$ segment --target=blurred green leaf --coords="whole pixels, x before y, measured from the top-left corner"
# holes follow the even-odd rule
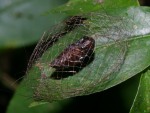
[[[147,71],[146,73],[142,75],[140,81],[138,89],[137,94],[132,107],[130,111],[130,113],[149,113],[150,111],[150,71]]]
[[[10,1],[6,1],[0,0],[0,49],[7,48],[14,48],[23,46],[35,43],[36,42],[37,42],[42,35],[44,31],[50,28],[50,26],[54,25],[54,23],[59,21],[62,20],[63,16],[54,14],[50,14],[49,16],[43,16],[44,12],[66,2],[68,0],[46,0],[42,1],[32,0],[19,0],[21,1],[16,0]]]

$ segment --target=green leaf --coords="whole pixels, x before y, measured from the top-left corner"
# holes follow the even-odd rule
[[[34,91],[33,92],[34,99],[37,100],[47,101],[51,102],[55,100],[59,100],[71,97],[91,94],[92,93],[103,91],[124,81],[140,72],[150,65],[150,42],[149,44],[150,39],[149,35],[150,31],[148,23],[149,23],[149,8],[135,7],[130,7],[126,9],[121,9],[116,12],[117,16],[114,15],[114,12],[105,14],[99,11],[97,12],[93,12],[87,15],[82,15],[88,18],[84,25],[74,30],[58,40],[52,47],[50,47],[36,63],[33,67],[35,67],[29,73],[27,81],[30,81],[29,85],[33,87]],[[80,39],[86,35],[91,37],[96,41],[95,48],[95,53],[94,60],[75,75],[64,78],[59,80],[55,79],[49,78],[53,72],[51,67],[49,67],[49,63],[54,59],[70,44]],[[33,79],[29,77],[36,75],[40,77]],[[47,78],[42,78],[43,75],[47,76]]]
[[[24,80],[20,85],[17,90],[16,93],[13,98],[8,107],[7,112],[8,113],[36,113],[34,112],[39,113],[57,113],[63,110],[64,107],[69,104],[71,100],[60,101],[59,103],[57,102],[49,103],[45,103],[45,104],[40,102],[38,103],[39,102],[31,103],[33,102],[33,98],[31,94],[32,94],[33,90],[32,92],[32,86],[28,87],[24,87],[27,86],[27,82]],[[41,105],[37,107],[32,107],[37,105]],[[32,76],[33,78],[31,79],[34,79],[34,76]],[[30,105],[32,106],[29,106]]]
[[[149,113],[150,111],[150,71],[147,71],[146,73],[142,75],[140,81],[136,97],[133,104],[131,109],[130,112],[131,113]]]
[[[130,78],[143,70],[150,65],[150,37],[149,35],[150,31],[148,23],[149,23],[150,13],[149,14],[150,9],[145,7],[146,8],[138,7],[127,7],[115,7],[110,10],[99,9],[98,11],[93,11],[86,14],[83,13],[82,16],[88,18],[84,23],[84,25],[79,27],[68,33],[57,41],[55,44],[46,51],[44,53],[40,59],[36,62],[28,73],[27,77],[22,83],[10,105],[9,109],[12,109],[13,103],[19,94],[30,96],[32,101],[28,102],[29,103],[33,101],[46,102],[51,102],[57,100],[65,99],[70,97],[86,95],[105,90],[118,84]],[[69,76],[65,78],[59,80],[50,78],[53,68],[49,67],[49,63],[59,55],[68,45],[73,43],[80,39],[85,35],[90,36],[96,41],[94,53],[95,53],[94,59],[85,67],[73,76]],[[64,28],[65,24],[64,22],[59,29],[53,29],[52,33],[47,33],[51,35],[58,34],[60,30]],[[41,50],[42,46],[36,46]],[[39,45],[43,42],[40,40]],[[41,53],[36,53],[35,56]]]
[[[125,8],[131,6],[138,6],[138,1],[136,0],[127,0],[129,1],[125,0],[70,0],[68,3],[63,5],[59,7],[49,11],[51,14],[51,12],[60,13],[58,12],[64,13],[70,15],[77,15],[85,13],[88,13],[92,11],[103,10],[107,11],[118,10],[120,8]]]
[[[55,22],[59,21],[64,17],[62,16],[61,18],[61,15],[51,14],[48,16],[43,16],[44,12],[57,6],[64,3],[67,0],[54,0],[56,1],[50,0],[41,1],[33,0],[23,0],[17,1],[19,0],[13,0],[12,2],[8,1],[2,2],[1,0],[0,11],[0,35],[0,49],[8,48],[12,48],[21,47],[27,45],[32,44],[39,40],[40,37],[43,32],[44,31],[50,28],[50,26],[54,25],[54,21],[52,20],[55,20]]]

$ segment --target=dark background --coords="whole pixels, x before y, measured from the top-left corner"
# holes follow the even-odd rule
[[[93,94],[91,95],[80,97],[74,97],[72,103],[67,106],[62,112],[63,113],[81,113],[81,110],[87,113],[90,112],[95,113],[99,113],[103,111],[103,113],[128,113],[133,101],[137,89],[140,76],[140,75],[133,77],[125,82],[121,84],[102,92]],[[4,51],[0,53],[0,67],[3,71],[8,73],[0,73],[0,74],[5,75],[0,78],[0,111],[1,113],[5,113],[6,110],[10,100],[12,97],[17,85],[13,84],[15,83],[19,84],[19,80],[18,80],[23,74],[24,76],[27,67],[27,63],[32,52],[35,46],[36,45],[32,45],[32,46],[15,49],[4,50]],[[141,5],[148,6],[150,6],[150,0],[140,0]],[[9,84],[11,85],[6,85]]]

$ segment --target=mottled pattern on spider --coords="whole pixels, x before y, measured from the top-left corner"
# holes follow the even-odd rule
[[[90,57],[93,52],[95,45],[95,41],[94,39],[90,37],[84,36],[83,38],[74,43],[70,45],[57,57],[52,61],[49,65],[57,70],[60,70],[72,67],[76,67],[78,66],[82,67],[84,64],[84,60],[88,57]]]

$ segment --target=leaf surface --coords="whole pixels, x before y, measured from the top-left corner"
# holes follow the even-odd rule
[[[10,109],[12,107],[13,103],[16,99],[18,95],[22,93],[24,89],[24,94],[32,98],[30,102],[36,100],[42,102],[51,102],[56,100],[60,100],[76,96],[88,95],[93,93],[102,91],[114,86],[130,78],[143,70],[150,65],[150,39],[149,35],[150,31],[149,27],[150,9],[146,7],[128,7],[131,6],[135,6],[136,3],[132,4],[128,4],[122,7],[120,0],[117,2],[119,5],[115,5],[109,10],[105,10],[110,3],[106,0],[107,4],[103,3],[99,9],[82,12],[82,16],[88,18],[85,22],[84,25],[79,27],[68,33],[57,41],[55,44],[46,51],[43,54],[40,59],[37,60],[29,72],[26,78],[22,83],[10,105]],[[74,75],[58,80],[56,79],[49,78],[53,72],[53,68],[48,65],[52,61],[69,45],[81,39],[84,35],[92,37],[95,41],[94,59],[85,67],[80,71]],[[66,9],[63,7],[59,9],[68,14],[71,15],[72,12],[65,12]],[[39,45],[42,43],[40,39]],[[44,75],[46,78],[42,79]],[[72,14],[78,14],[76,12]],[[35,56],[40,53],[36,53]],[[41,47],[40,45],[36,47]],[[81,12],[78,13],[81,15]],[[78,1],[76,0],[74,3]]]
[[[43,1],[29,0],[27,1],[23,0],[17,1],[19,0],[5,1],[1,0],[0,9],[0,24],[1,22],[0,29],[0,47],[1,49],[10,48],[22,47],[23,46],[32,44],[38,41],[40,37],[43,32],[44,31],[48,29],[53,25],[54,25],[54,19],[56,23],[57,22],[64,18],[64,17],[59,14],[51,14],[47,16],[43,16],[44,12],[57,6],[61,4],[65,3],[65,0],[55,0],[57,1],[47,0]],[[59,19],[58,17],[59,15]]]
[[[150,87],[149,89],[150,83],[150,71],[147,71],[146,73],[141,76],[140,83],[138,89],[137,94],[132,107],[130,111],[130,113],[149,113],[150,111]]]

